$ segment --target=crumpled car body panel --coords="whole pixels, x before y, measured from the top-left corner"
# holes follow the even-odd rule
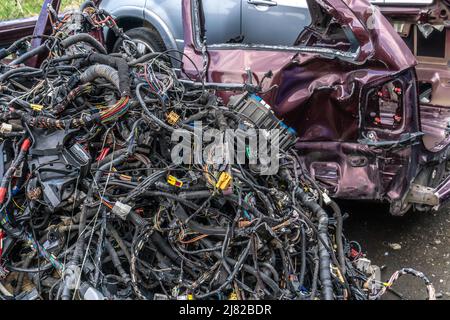
[[[299,156],[313,177],[329,190],[334,197],[344,199],[386,200],[391,203],[391,214],[402,214],[409,209],[408,196],[412,184],[428,163],[438,161],[447,150],[448,143],[439,150],[427,150],[424,145],[421,132],[415,67],[417,60],[406,44],[379,10],[364,0],[328,0],[316,1],[322,10],[351,30],[360,48],[353,58],[301,48],[272,47],[228,44],[219,47],[212,44],[202,49],[202,43],[199,39],[203,28],[200,19],[201,10],[197,0],[183,0],[185,47],[184,72],[196,78],[207,60],[206,81],[225,83],[244,83],[247,79],[246,69],[251,69],[253,78],[259,82],[270,69],[274,76],[264,82],[263,89],[270,91],[262,96],[272,107],[279,118],[297,130],[299,138],[297,146]],[[402,85],[403,112],[401,122],[395,129],[372,127],[365,122],[367,104],[365,100],[371,89],[390,81]],[[229,92],[222,95],[225,100],[234,93]],[[193,67],[192,60],[197,67]]]

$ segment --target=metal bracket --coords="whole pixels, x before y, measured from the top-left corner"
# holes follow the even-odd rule
[[[434,207],[435,206],[439,205],[439,198],[437,194],[435,193],[435,189],[417,184],[412,184],[408,195],[406,201],[410,203],[413,203],[429,205]]]

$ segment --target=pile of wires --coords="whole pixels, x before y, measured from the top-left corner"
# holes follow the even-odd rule
[[[0,177],[0,299],[48,299],[52,300],[91,299],[310,299],[378,299],[396,279],[384,285],[357,265],[361,254],[354,255],[354,242],[347,241],[343,234],[343,217],[338,206],[304,169],[294,148],[295,132],[278,120],[257,93],[258,86],[243,85],[242,90],[225,106],[217,93],[219,86],[193,80],[181,80],[182,76],[171,68],[169,52],[154,53],[138,56],[130,41],[125,41],[121,52],[108,55],[102,44],[88,33],[103,27],[113,28],[119,36],[125,37],[110,15],[87,1],[78,12],[65,14],[63,19],[53,16],[54,33],[39,47],[0,65],[0,130],[1,144]],[[278,129],[279,151],[270,155],[279,164],[274,172],[266,175],[260,156],[250,144],[245,144],[244,161],[216,162],[194,159],[195,149],[207,160],[213,159],[218,153],[207,140],[197,139],[209,131],[224,138],[225,145],[239,138],[239,131]],[[23,66],[31,58],[44,51],[46,58],[39,68]],[[2,53],[4,59],[26,45],[30,37],[20,40]],[[230,130],[238,134],[230,138],[224,133]],[[180,143],[181,136],[192,144]],[[430,299],[434,298],[434,291],[429,287]]]

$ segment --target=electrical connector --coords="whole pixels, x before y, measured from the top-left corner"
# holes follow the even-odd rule
[[[167,178],[167,181],[170,185],[180,188],[183,186],[183,182],[175,177],[171,175],[170,174]]]
[[[216,188],[221,190],[225,190],[229,188],[231,184],[232,180],[232,176],[228,173],[223,171],[219,177],[218,181],[216,184]]]
[[[174,125],[179,121],[180,117],[178,114],[173,111],[171,111],[167,116],[167,120],[168,124],[173,125]]]
[[[44,106],[36,104],[30,104],[30,107],[35,111],[39,112],[43,110]]]
[[[112,213],[113,213],[119,217],[125,221],[128,215],[131,211],[132,207],[121,202],[117,201],[113,207],[112,209]]]
[[[87,283],[83,283],[80,287],[80,292],[83,299],[84,300],[98,301],[99,300],[106,300],[105,296],[99,291],[95,288],[94,288]]]
[[[238,300],[238,298],[237,293],[233,291],[229,296],[228,300]]]
[[[11,133],[13,130],[13,126],[11,124],[3,123],[2,123],[0,127],[0,133],[3,134]]]
[[[323,200],[325,204],[325,205],[329,205],[332,201],[330,197],[329,197],[327,193],[323,192],[322,195]]]

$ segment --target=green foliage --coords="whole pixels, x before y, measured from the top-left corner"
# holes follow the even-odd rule
[[[35,16],[39,14],[42,8],[43,0],[0,0],[0,21],[16,19]],[[62,0],[62,11],[74,8],[79,6],[83,1],[81,0]]]

